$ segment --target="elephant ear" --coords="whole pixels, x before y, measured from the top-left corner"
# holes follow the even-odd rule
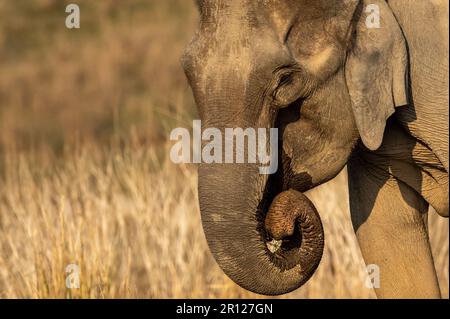
[[[395,107],[408,104],[408,77],[407,72],[408,58],[405,40],[401,29],[393,13],[385,0],[369,0],[367,4],[363,0],[355,16],[356,24],[352,40],[352,45],[348,53],[345,74],[355,119],[363,143],[369,150],[375,150],[379,148],[382,142],[387,119],[394,113]],[[370,14],[376,14],[379,8],[380,28],[374,28],[370,21]],[[370,13],[371,8],[375,11]]]

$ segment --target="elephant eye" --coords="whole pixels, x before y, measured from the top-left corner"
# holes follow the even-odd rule
[[[303,95],[305,91],[305,87],[301,71],[291,70],[292,71],[285,72],[279,76],[278,84],[276,88],[273,92],[273,100],[276,106],[281,107],[285,107],[289,105],[294,102]]]
[[[280,79],[278,87],[280,87],[284,85],[288,85],[292,83],[292,73],[286,73],[288,74],[283,74],[280,78]]]

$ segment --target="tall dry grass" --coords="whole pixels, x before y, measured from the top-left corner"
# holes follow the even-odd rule
[[[0,297],[16,298],[95,297],[103,298],[158,297],[259,297],[239,288],[222,273],[210,255],[202,232],[196,197],[196,171],[192,166],[176,166],[166,159],[168,152],[167,134],[173,127],[188,126],[195,113],[195,107],[178,60],[183,48],[193,33],[197,21],[194,6],[188,0],[105,0],[99,1],[79,0],[82,17],[81,30],[67,30],[64,26],[66,0],[0,1]],[[301,289],[286,296],[292,298],[373,298],[373,292],[364,286],[365,270],[349,219],[345,172],[333,181],[309,193],[321,214],[325,226],[326,245],[323,261],[313,278]],[[430,215],[430,227],[434,254],[444,296],[448,296],[448,221]],[[81,272],[80,289],[65,289],[67,264],[78,264]]]

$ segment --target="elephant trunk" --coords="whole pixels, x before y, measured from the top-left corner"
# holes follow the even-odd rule
[[[245,289],[264,295],[277,295],[287,293],[300,287],[310,278],[319,264],[323,252],[324,238],[322,225],[318,214],[312,203],[300,192],[289,190],[277,194],[272,191],[270,179],[258,173],[257,168],[248,164],[238,165],[231,166],[221,165],[201,165],[199,169],[199,198],[203,227],[211,252],[222,269],[231,279]]]

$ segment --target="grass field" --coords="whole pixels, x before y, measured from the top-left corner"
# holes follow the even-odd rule
[[[195,28],[196,16],[194,5],[188,0],[129,0],[77,1],[81,9],[81,30],[69,30],[64,27],[66,1],[56,0],[0,0],[0,298],[209,298],[258,297],[238,287],[223,274],[209,253],[201,226],[196,195],[196,171],[194,166],[174,165],[166,158],[171,144],[167,141],[171,128],[189,125],[197,113],[178,60],[183,47],[189,40]],[[323,260],[315,275],[304,287],[283,297],[292,298],[374,298],[374,291],[365,287],[365,269],[349,218],[345,171],[334,180],[306,194],[312,199],[321,215],[325,230],[326,244]],[[448,221],[431,212],[430,231],[435,262],[444,296],[448,298]],[[80,289],[66,289],[66,267],[74,263],[80,268]]]

